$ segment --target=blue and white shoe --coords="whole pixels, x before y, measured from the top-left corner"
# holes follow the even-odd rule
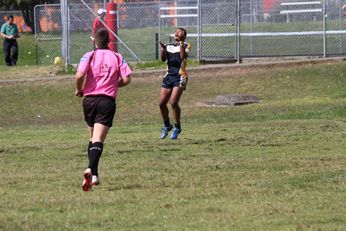
[[[174,127],[173,132],[170,137],[170,139],[173,139],[171,140],[176,139],[177,139],[179,134],[180,134],[182,129],[176,128],[175,129]]]
[[[169,127],[166,127],[162,128],[162,130],[161,139],[162,139],[166,138],[170,130],[171,131],[173,127],[171,124]]]

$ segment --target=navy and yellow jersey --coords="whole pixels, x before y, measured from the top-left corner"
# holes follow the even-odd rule
[[[175,75],[183,77],[186,77],[187,75],[186,71],[187,57],[181,59],[180,54],[180,44],[178,43],[169,43],[171,44],[167,44],[166,48],[167,60],[167,75]],[[189,43],[184,42],[185,52],[188,54],[190,50],[191,46]]]

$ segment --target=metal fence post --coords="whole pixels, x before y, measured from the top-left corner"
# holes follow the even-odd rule
[[[62,28],[62,34],[61,51],[62,57],[63,57],[65,61],[65,65],[69,64],[68,40],[69,33],[68,24],[68,0],[61,0],[60,4],[61,8],[61,12]]]
[[[155,59],[158,60],[159,58],[159,33],[155,33]]]
[[[253,6],[253,0],[250,0],[250,23],[251,29],[250,27],[250,32],[253,33],[253,22],[254,24],[253,19],[254,15]],[[253,36],[251,36],[250,39],[250,54],[253,55]]]
[[[240,22],[240,0],[236,0],[236,57],[237,63],[240,63]]]
[[[37,35],[37,30],[38,26],[36,25],[37,21],[37,13],[36,15],[37,6],[35,6],[34,9],[34,23],[35,27],[34,25],[35,41],[36,57],[35,56],[36,60],[36,65],[38,65],[38,45],[37,38],[38,40]]]
[[[197,59],[200,63],[201,59],[201,40],[202,22],[202,10],[201,0],[198,0],[197,3],[198,11],[197,9],[198,14],[197,21],[197,53]]]
[[[339,30],[342,31],[343,27],[343,12],[342,10],[343,0],[340,0],[339,15]],[[340,32],[339,39],[339,52],[342,53],[343,43],[343,36]]]
[[[322,8],[323,16],[323,57],[326,58],[327,56],[327,47],[326,47],[327,45],[326,28],[327,30],[326,25],[326,20],[327,16],[326,11],[326,0],[321,1],[323,2],[323,10]]]

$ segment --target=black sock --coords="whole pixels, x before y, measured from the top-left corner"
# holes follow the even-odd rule
[[[164,126],[166,127],[170,127],[171,123],[170,125],[170,120],[169,119],[165,121],[164,122]]]
[[[102,154],[103,148],[103,143],[99,142],[96,142],[92,144],[89,152],[89,164],[88,168],[91,168],[92,174],[98,176],[98,166],[99,160]]]
[[[180,123],[176,124],[175,123],[175,127],[178,129],[181,129],[181,127]]]

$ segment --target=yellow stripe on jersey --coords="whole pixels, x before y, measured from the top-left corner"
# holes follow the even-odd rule
[[[187,76],[186,68],[187,64],[187,57],[186,57],[182,60],[181,67],[179,73],[182,76],[180,77],[186,78]],[[191,44],[189,43],[184,44],[186,45],[185,52],[188,54],[191,48]]]

